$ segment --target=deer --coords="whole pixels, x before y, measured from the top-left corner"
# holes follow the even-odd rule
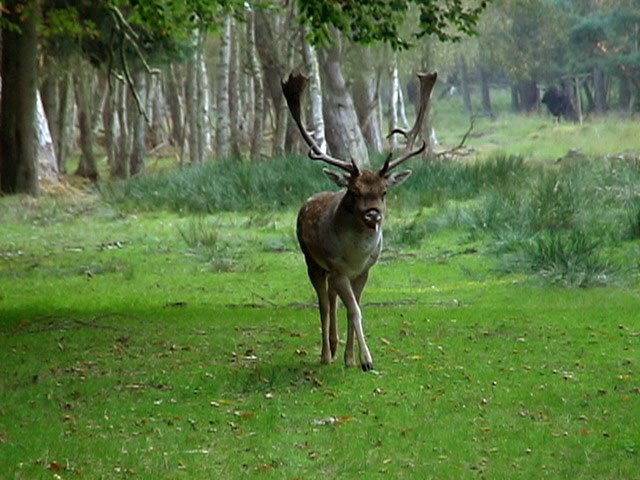
[[[282,88],[290,113],[309,149],[308,155],[311,160],[323,162],[339,170],[322,169],[326,176],[342,190],[316,193],[304,203],[297,216],[296,231],[298,241],[306,262],[308,277],[317,295],[322,335],[321,364],[330,364],[336,356],[339,342],[337,316],[338,296],[346,308],[348,324],[344,358],[346,367],[356,367],[355,340],[358,344],[360,368],[366,372],[374,370],[374,362],[364,334],[362,310],[360,300],[368,278],[370,268],[377,262],[383,247],[383,223],[386,212],[385,197],[388,189],[401,185],[412,174],[411,170],[396,170],[401,164],[423,152],[428,144],[423,140],[416,144],[428,107],[430,96],[437,78],[437,72],[418,74],[420,85],[420,101],[415,123],[410,130],[396,128],[389,133],[388,138],[398,133],[406,139],[404,150],[397,159],[393,159],[394,152],[389,153],[380,170],[361,168],[354,160],[348,161],[333,157],[324,152],[304,126],[301,117],[301,98],[309,78],[300,73],[291,73],[286,81],[282,81]]]

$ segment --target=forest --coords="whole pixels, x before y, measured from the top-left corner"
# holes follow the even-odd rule
[[[293,70],[310,75],[307,121],[317,140],[336,156],[356,158],[367,164],[369,155],[395,146],[385,144],[385,133],[405,124],[414,113],[416,72],[437,70],[440,75],[433,102],[455,96],[464,99],[460,116],[494,118],[501,113],[491,97],[498,92],[510,92],[509,110],[522,113],[545,112],[545,99],[553,98],[555,113],[563,120],[582,122],[583,117],[618,112],[630,116],[638,111],[640,83],[639,23],[640,11],[633,0],[554,1],[432,2],[427,1],[351,3],[330,8],[320,1],[193,2],[178,6],[157,1],[87,3],[35,1],[4,2],[2,57],[3,91],[1,107],[2,150],[0,156],[2,191],[37,193],[42,183],[58,182],[65,173],[89,179],[123,179],[143,173],[150,156],[173,156],[175,167],[229,158],[258,161],[303,151],[281,95],[280,82]],[[433,157],[440,126],[425,122],[425,137],[434,137],[424,158]],[[37,137],[38,142],[20,140]]]

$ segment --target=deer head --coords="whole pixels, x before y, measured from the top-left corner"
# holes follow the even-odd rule
[[[421,101],[415,124],[410,130],[395,129],[389,135],[401,134],[407,140],[404,150],[395,160],[391,152],[379,170],[360,169],[354,161],[348,162],[331,156],[322,151],[301,121],[301,100],[308,78],[301,74],[292,74],[281,85],[291,114],[309,148],[309,158],[336,167],[339,171],[323,169],[328,178],[344,190],[337,192],[321,192],[307,201],[298,215],[297,230],[298,239],[307,264],[309,276],[318,296],[322,330],[322,363],[330,363],[336,355],[338,342],[336,309],[338,295],[347,308],[349,325],[345,353],[345,363],[349,366],[355,365],[354,337],[358,341],[361,368],[366,371],[373,369],[373,361],[364,336],[360,304],[360,298],[368,277],[369,268],[376,262],[382,247],[382,225],[385,213],[385,197],[388,189],[404,182],[412,174],[410,170],[394,171],[401,164],[424,151],[426,144],[423,139],[416,144],[427,109],[430,96],[437,77],[436,73],[419,74]]]

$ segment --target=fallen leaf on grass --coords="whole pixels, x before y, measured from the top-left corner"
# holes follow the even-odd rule
[[[48,470],[55,472],[63,471],[67,469],[66,464],[54,461],[49,463]]]

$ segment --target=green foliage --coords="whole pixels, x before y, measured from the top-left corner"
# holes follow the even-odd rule
[[[266,212],[301,205],[302,201],[315,192],[326,189],[330,184],[321,173],[319,165],[306,159],[295,157],[287,157],[266,162],[252,163],[229,160],[188,167],[158,174],[138,177],[126,182],[117,182],[103,186],[102,193],[108,201],[120,204],[127,204],[134,209],[165,209],[178,211],[208,213],[222,211],[251,211]]]
[[[579,19],[571,29],[569,33],[570,42],[573,52],[572,60],[574,69],[578,71],[588,71],[597,66],[615,75],[619,74],[621,66],[628,69],[638,69],[640,65],[640,57],[637,46],[639,40],[637,26],[640,21],[640,9],[636,7],[615,9],[611,11],[597,11]]]
[[[359,43],[385,42],[395,49],[405,49],[410,47],[419,39],[426,35],[435,35],[442,41],[459,39],[461,34],[472,34],[482,12],[489,2],[477,0],[464,4],[460,2],[440,2],[433,0],[384,0],[350,1],[298,0],[299,7],[302,21],[311,27],[311,38],[318,43],[330,43],[334,36],[331,27],[336,28],[352,41]],[[412,23],[413,32],[405,37],[402,33],[402,26],[410,19],[417,16],[418,20],[417,25]]]

